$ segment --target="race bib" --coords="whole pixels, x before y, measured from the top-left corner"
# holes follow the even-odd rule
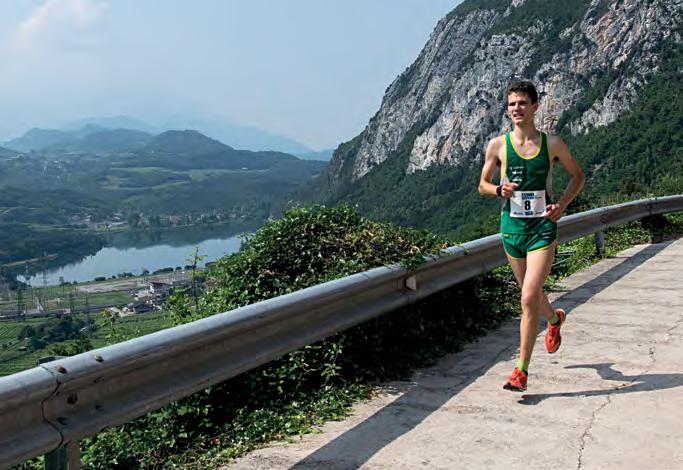
[[[533,218],[542,217],[546,211],[546,190],[541,190],[539,191],[513,191],[512,195],[510,198],[510,216],[517,218]]]

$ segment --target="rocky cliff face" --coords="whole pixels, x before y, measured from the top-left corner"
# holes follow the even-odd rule
[[[410,147],[405,173],[412,173],[440,164],[455,165],[475,162],[482,157],[485,144],[488,139],[509,129],[511,125],[505,116],[505,87],[515,78],[531,79],[539,89],[541,107],[538,116],[538,127],[550,132],[568,128],[574,135],[611,123],[630,107],[642,86],[661,61],[659,45],[668,37],[680,43],[682,0],[567,0],[560,2],[536,0],[466,0],[438,24],[417,60],[389,86],[381,106],[364,131],[350,146],[336,153],[330,168],[330,181],[346,178],[356,182],[395,154],[400,147]]]

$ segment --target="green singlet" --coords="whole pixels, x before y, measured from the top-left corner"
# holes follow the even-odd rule
[[[510,182],[518,184],[511,198],[505,200],[501,215],[501,230],[505,251],[514,258],[523,258],[530,252],[546,248],[552,244],[557,237],[557,224],[542,215],[545,211],[545,206],[551,202],[552,193],[551,188],[552,167],[547,144],[547,135],[541,132],[539,149],[535,155],[523,157],[516,151],[509,132],[505,136],[506,149],[501,174],[501,183]]]

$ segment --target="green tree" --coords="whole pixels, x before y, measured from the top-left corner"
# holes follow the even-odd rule
[[[80,334],[75,339],[50,346],[50,353],[56,356],[71,356],[92,350],[93,346],[88,336],[84,334]]]

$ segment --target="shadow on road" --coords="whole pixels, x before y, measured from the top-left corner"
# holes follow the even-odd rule
[[[435,411],[473,382],[495,364],[501,360],[509,360],[516,351],[516,344],[504,344],[477,368],[468,374],[458,373],[457,368],[458,360],[454,357],[454,367],[448,369],[444,372],[442,364],[441,373],[428,369],[425,375],[412,384],[400,384],[396,387],[387,389],[390,392],[405,392],[403,395],[365,420],[300,461],[291,468],[298,469],[356,469],[369,460],[381,449],[417,426]],[[438,376],[438,386],[432,381]]]
[[[565,392],[542,394],[526,394],[517,402],[524,405],[535,405],[549,398],[566,397],[570,398],[575,397],[583,397],[600,396],[620,394],[667,389],[683,386],[683,374],[679,373],[659,374],[642,374],[630,376],[623,374],[612,367],[615,363],[599,363],[595,364],[576,365],[564,367],[568,369],[591,368],[596,370],[603,380],[623,382],[609,389],[580,391],[574,392]]]
[[[337,469],[358,468],[370,459],[383,448],[417,426],[431,414],[473,382],[499,361],[511,359],[517,349],[517,333],[510,335],[503,348],[491,351],[487,358],[482,358],[482,366],[468,374],[459,373],[457,360],[437,390],[420,379],[402,396],[373,415],[298,462],[292,468],[318,468]],[[671,243],[662,243],[647,247],[590,281],[560,297],[556,302],[569,312],[626,275],[643,263],[667,247]],[[646,376],[646,381],[632,385],[640,390],[647,389],[660,382],[670,384],[666,388],[682,385],[683,375],[672,374],[667,376]],[[527,395],[525,404],[534,404],[552,396],[581,396],[582,392],[576,394],[538,395]],[[599,394],[616,393],[612,390],[606,390],[583,392],[585,394]],[[429,393],[430,400],[427,405],[423,397]],[[617,377],[618,371],[612,371],[611,377]],[[607,364],[599,370],[610,370]]]

